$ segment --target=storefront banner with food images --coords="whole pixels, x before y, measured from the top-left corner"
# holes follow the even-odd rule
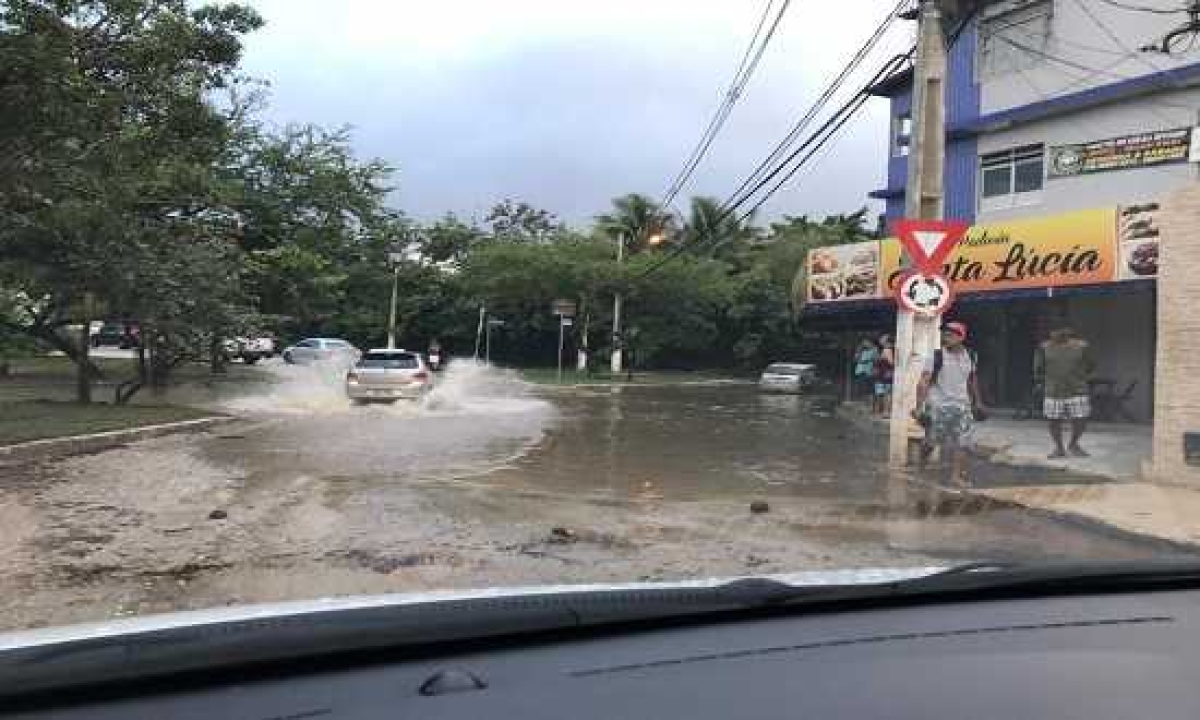
[[[1158,272],[1159,238],[1158,203],[1148,202],[1117,207],[1116,217],[1118,252],[1118,280],[1146,279],[1156,277]]]
[[[1050,147],[1048,153],[1047,178],[1054,179],[1115,170],[1129,169],[1174,162],[1184,162],[1188,160],[1193,128],[1179,128],[1112,138],[1086,143]]]
[[[1028,288],[1059,287],[1156,278],[1158,271],[1159,239],[1159,203],[1145,202],[1109,208],[1084,210],[1051,216],[973,226],[944,263],[942,273],[951,280],[956,294]],[[814,249],[808,256],[808,302],[889,298],[894,294],[896,282],[903,269],[901,265],[902,247],[895,237],[880,241]]]
[[[814,302],[872,299],[880,296],[879,277],[879,241],[864,242],[818,248],[809,252],[807,270],[807,301]]]
[[[1079,211],[1048,217],[1017,220],[972,227],[944,264],[943,272],[951,281],[957,293],[1081,285],[1110,282],[1118,278],[1116,250],[1116,210],[1109,208]],[[881,273],[888,293],[901,273],[901,247],[895,237],[881,241]]]

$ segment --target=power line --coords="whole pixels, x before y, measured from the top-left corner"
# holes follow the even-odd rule
[[[707,148],[706,141],[727,115],[735,99],[734,93],[748,61],[756,46],[762,30],[769,16],[775,0],[768,0],[758,21],[750,40],[745,49],[728,87],[722,96],[721,101],[697,142],[685,161],[683,166],[672,181],[664,195],[667,199],[663,202],[664,206],[668,205],[680,186],[687,170],[702,152]]]
[[[777,29],[789,7],[791,0],[784,0],[760,43],[757,43],[762,27],[770,13],[775,0],[769,0],[748,47],[745,52],[723,101],[680,172],[669,188],[661,205],[666,206],[670,205],[694,173],[726,121],[760,62]]]
[[[788,174],[768,192],[751,211],[739,218],[740,223],[771,196],[813,156],[865,103],[870,95],[870,89],[882,79],[890,75],[909,60],[914,51],[910,50],[907,54],[893,57],[848,101],[844,104],[797,148],[752,188],[738,197],[731,197],[722,204],[723,209],[714,222],[714,226],[730,217],[762,188],[786,169]],[[712,237],[702,237],[677,247],[657,262],[638,274],[639,279],[649,276],[684,253],[702,246],[712,241]],[[806,150],[815,144],[814,148],[789,170],[789,165]]]
[[[851,59],[843,69],[826,88],[801,118],[775,147],[765,160],[761,162],[731,195],[737,197],[789,148],[823,108],[851,74],[874,48],[889,28],[900,11],[908,4],[908,0],[900,0]]]
[[[1176,14],[1187,12],[1186,8],[1175,9],[1175,10],[1130,5],[1116,0],[1100,0],[1104,3],[1119,9],[1131,12],[1136,12],[1167,15]]]
[[[1054,63],[1085,73],[1084,78],[1079,78],[1077,82],[1084,83],[1097,76],[1106,76],[1111,79],[1122,81],[1133,79],[1132,77],[1113,72],[1107,69],[1093,68],[1081,63],[1054,55],[1012,39],[998,32],[991,36],[1029,54]],[[1157,100],[1148,104],[1177,109],[1195,109],[1185,105],[1175,104]],[[1169,75],[1167,71],[1159,71]]]
[[[1074,0],[1074,4],[1119,48],[1125,51],[1133,53],[1137,60],[1156,73],[1166,72],[1168,77],[1172,79],[1174,84],[1179,85],[1171,70],[1158,67],[1141,53],[1127,46],[1119,35],[1118,35],[1081,0]]]

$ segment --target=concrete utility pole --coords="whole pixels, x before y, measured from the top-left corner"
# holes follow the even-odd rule
[[[388,349],[394,349],[396,340],[397,309],[398,295],[398,287],[400,267],[403,257],[400,253],[389,253],[389,261],[392,265],[393,273],[389,314],[387,338],[387,345]]]
[[[612,337],[611,372],[618,375],[622,370],[623,359],[621,333],[621,315],[623,298],[619,290],[614,296]],[[617,262],[618,266],[622,265],[626,238],[624,234],[617,234]]]
[[[914,219],[943,220],[943,176],[945,145],[945,81],[947,70],[947,54],[942,25],[942,0],[920,0],[913,84],[912,123],[906,192],[906,216]],[[940,341],[938,320],[918,317],[911,312],[898,307],[895,340],[896,361],[890,427],[889,462],[892,467],[904,466],[908,459],[908,438],[922,359],[938,347]]]

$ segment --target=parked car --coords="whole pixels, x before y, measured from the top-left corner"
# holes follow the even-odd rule
[[[345,383],[347,396],[357,403],[376,401],[393,402],[398,399],[418,399],[433,388],[433,374],[421,354],[400,349],[371,349],[347,373]]]
[[[346,340],[332,338],[307,338],[285,349],[282,354],[283,359],[290,364],[310,364],[316,362],[344,362],[348,365],[357,362],[361,356],[361,352]]]
[[[245,364],[252,365],[264,358],[273,356],[275,352],[275,340],[268,336],[257,336],[255,337],[243,337],[231,338],[224,341],[223,346],[226,356],[231,359],[241,359]]]
[[[140,346],[140,327],[133,323],[106,322],[99,329],[90,336],[91,347],[113,346],[123,349],[134,349]]]
[[[811,364],[789,363],[775,363],[770,365],[763,371],[759,383],[760,389],[766,391],[799,393],[817,383],[816,365]]]

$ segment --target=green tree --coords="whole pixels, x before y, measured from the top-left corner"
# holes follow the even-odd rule
[[[668,214],[655,202],[648,197],[637,193],[633,193],[613,199],[611,211],[595,217],[595,229],[612,240],[622,239],[628,252],[632,254],[645,250],[651,245],[651,237],[658,233],[662,233],[662,237],[669,238],[674,236],[675,227],[673,218]]]
[[[493,236],[499,239],[527,242],[547,242],[566,227],[550,212],[536,208],[524,202],[518,202],[506,198],[491,209],[484,221],[490,228]]]
[[[82,0],[72,3],[28,0],[0,5],[0,286],[22,300],[22,307],[4,319],[6,330],[38,339],[65,352],[80,366],[80,400],[90,399],[88,345],[64,333],[72,323],[85,328],[94,307],[117,311],[145,288],[138,284],[175,263],[180,246],[200,236],[207,242],[229,241],[230,233],[220,211],[218,175],[214,172],[228,140],[228,118],[212,104],[213,94],[236,83],[242,36],[262,24],[253,10],[237,5],[191,7],[185,0]],[[170,308],[159,307],[155,316],[163,317]],[[140,265],[162,261],[163,269]]]
[[[235,203],[243,247],[249,252],[252,263],[249,280],[261,312],[280,321],[282,330],[302,333],[315,332],[330,325],[345,302],[349,268],[372,254],[384,258],[389,249],[403,249],[412,240],[412,224],[385,206],[393,169],[380,161],[361,162],[352,152],[348,129],[330,131],[304,124],[270,132],[253,127],[243,135],[235,163],[229,171],[238,189]]]
[[[730,255],[737,251],[737,246],[750,238],[753,234],[747,219],[743,219],[736,213],[727,213],[717,199],[709,197],[694,197],[691,201],[689,215],[683,231],[684,241],[698,253],[714,257]]]

